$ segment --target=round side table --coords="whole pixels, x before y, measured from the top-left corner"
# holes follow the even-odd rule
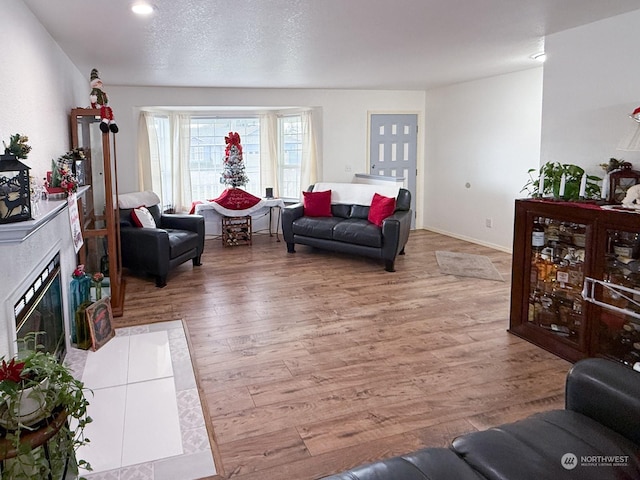
[[[51,455],[50,456],[49,442],[59,431],[66,422],[67,418],[67,412],[63,409],[59,409],[54,412],[52,416],[34,425],[34,430],[30,431],[25,431],[21,434],[20,439],[21,445],[29,445],[31,449],[42,447],[44,452],[45,458],[51,468]],[[8,440],[4,434],[0,439],[0,472],[4,471],[4,464],[5,460],[15,458],[19,454],[13,442]],[[64,470],[60,478],[65,479],[69,462],[69,456],[67,455],[64,461]],[[47,479],[52,480],[53,479],[51,469]],[[4,433],[6,430],[0,430]]]

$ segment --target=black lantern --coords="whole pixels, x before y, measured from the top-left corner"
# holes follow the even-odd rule
[[[0,155],[0,224],[31,220],[31,209],[30,188],[29,167],[20,162],[16,156],[11,154],[7,148],[4,155]]]

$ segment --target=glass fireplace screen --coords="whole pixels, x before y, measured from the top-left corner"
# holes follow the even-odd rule
[[[37,342],[43,346],[44,351],[55,354],[59,360],[63,360],[65,352],[64,329],[60,267],[60,256],[58,252],[15,305],[14,309],[16,322],[18,353],[34,346],[30,342],[28,345],[23,341],[26,335],[32,332],[37,332]]]

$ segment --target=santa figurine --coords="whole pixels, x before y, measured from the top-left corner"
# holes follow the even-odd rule
[[[98,69],[94,68],[91,71],[90,84],[92,88],[90,95],[91,108],[95,109],[99,107],[101,119],[100,130],[105,133],[110,132],[117,133],[119,130],[117,125],[113,117],[113,111],[108,105],[108,98],[106,92],[104,92],[102,80],[99,77]]]

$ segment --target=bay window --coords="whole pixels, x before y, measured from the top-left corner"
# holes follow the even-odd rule
[[[241,138],[245,168],[250,183],[241,188],[257,196],[263,196],[266,187],[274,188],[274,195],[287,200],[299,200],[302,190],[315,181],[316,172],[315,144],[310,111],[298,109],[296,113],[264,112],[239,116],[149,111],[142,111],[139,152],[141,167],[140,189],[152,190],[160,196],[165,210],[188,211],[193,201],[204,201],[216,198],[227,188],[220,180],[223,170],[225,138],[230,132],[237,132]]]

